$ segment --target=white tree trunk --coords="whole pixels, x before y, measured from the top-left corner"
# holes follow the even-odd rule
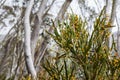
[[[39,55],[38,56],[35,63],[36,63],[36,69],[40,69],[37,67],[39,67],[41,60],[47,48],[47,44],[49,44],[47,42],[49,38],[49,35],[46,35],[45,38],[42,43]],[[61,21],[64,16],[65,13],[67,9],[72,1],[73,0],[66,0],[62,6],[59,12],[57,17],[55,19],[55,23],[57,26],[57,21],[60,20]],[[50,27],[48,32],[52,33],[51,32],[53,31],[53,27]]]
[[[56,16],[55,22],[59,21],[57,20],[62,20],[66,11],[67,10],[69,6],[72,1],[73,0],[66,0],[62,6],[59,12],[57,18]]]
[[[116,13],[117,4],[117,0],[112,0],[112,6],[111,15],[110,17],[109,24],[110,22],[112,27],[114,24]],[[109,45],[111,48],[112,44],[112,37],[110,35],[109,41]],[[110,32],[112,32],[112,29],[110,29]]]
[[[35,20],[35,24],[34,28],[32,32],[31,41],[31,47],[33,58],[34,61],[34,56],[36,45],[38,40],[40,27],[43,21],[43,19],[42,21],[43,17],[46,5],[47,5],[47,1],[49,0],[42,0],[39,11],[38,12]]]
[[[112,5],[112,1],[110,0],[106,0],[106,5],[105,12],[107,19],[108,17],[107,22],[109,22],[111,14],[111,10],[112,6],[110,5]]]
[[[113,25],[115,20],[116,13],[117,3],[119,1],[115,0],[111,0],[113,1],[112,4],[112,9],[110,19],[111,24]]]
[[[106,14],[108,18],[108,22],[111,23],[111,26],[115,25],[114,24],[116,12],[117,2],[119,1],[115,0],[112,0],[112,3],[111,0],[106,0]],[[110,36],[108,40],[108,46],[111,47],[112,43],[112,37]],[[110,33],[112,30],[113,29],[109,29]],[[112,8],[111,6],[112,4]]]
[[[36,73],[33,63],[31,52],[31,44],[30,46],[31,40],[31,32],[30,19],[30,15],[34,2],[34,0],[30,0],[30,1],[26,9],[24,19],[24,35],[25,49],[25,59],[28,72],[31,74],[32,78],[36,79],[34,78],[36,78]]]
[[[118,17],[116,15],[116,21],[118,29],[117,32],[117,49],[120,57],[120,26],[118,21]]]

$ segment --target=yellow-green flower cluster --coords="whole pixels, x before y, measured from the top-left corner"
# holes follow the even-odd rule
[[[114,67],[112,68],[117,68],[120,64],[120,59],[118,58],[112,58],[114,59],[110,60],[110,64]]]
[[[79,24],[79,20],[78,15],[72,15],[72,17],[70,17],[70,25],[74,27],[75,29],[78,28]]]
[[[119,64],[119,59],[114,59],[113,62],[113,63],[116,68]]]

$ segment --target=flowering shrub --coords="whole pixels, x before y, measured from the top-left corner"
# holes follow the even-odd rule
[[[76,15],[70,15],[69,20],[63,23],[59,23],[58,26],[53,25],[54,29],[54,34],[50,34],[60,48],[61,52],[57,57],[56,62],[55,64],[50,63],[49,61],[46,63],[44,65],[45,70],[49,73],[50,77],[53,80],[118,80],[120,76],[120,60],[118,56],[112,56],[111,53],[114,52],[118,52],[115,50],[115,45],[113,40],[112,45],[112,46],[110,49],[108,46],[108,39],[110,35],[109,28],[105,26],[107,26],[106,19],[102,14],[103,13],[102,11],[99,17],[98,17],[94,23],[93,29],[91,35],[90,33],[87,29],[87,23],[88,22],[84,21]],[[66,68],[65,69],[61,67],[55,68],[59,65],[64,65],[62,66]],[[70,78],[69,79],[70,73],[73,78],[75,79]],[[61,75],[65,75],[66,73],[66,77]],[[73,70],[75,71],[71,71],[70,68]],[[49,66],[47,65],[45,65],[49,63]],[[51,68],[50,64],[52,64],[52,66]],[[64,58],[63,56],[64,54]],[[59,60],[58,58],[59,56]],[[69,64],[66,64],[67,63]],[[66,66],[68,67],[65,67]]]

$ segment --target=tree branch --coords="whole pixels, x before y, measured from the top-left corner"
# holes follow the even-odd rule
[[[36,69],[38,67],[45,52],[47,48],[46,49],[48,42],[47,44],[49,37],[49,35],[46,35],[44,40],[43,41],[41,45],[41,47],[39,51],[40,51],[38,57],[37,57],[35,62],[36,64]],[[57,17],[55,19],[55,23],[57,26],[57,21],[60,20],[61,21],[64,15],[72,0],[66,0],[62,6],[59,12]],[[49,32],[51,33],[53,31],[53,27],[50,27],[48,31]],[[42,56],[41,57],[41,55],[42,55]]]
[[[36,18],[35,19],[35,23],[36,23],[32,32],[31,41],[31,47],[33,58],[34,61],[34,55],[36,46],[38,39],[40,27],[42,23],[43,19],[42,21],[44,13],[44,12],[47,2],[47,0],[42,0],[40,7],[40,9],[38,13],[37,14]]]
[[[29,4],[26,9],[25,13],[24,22],[24,34],[25,48],[25,59],[28,72],[31,74],[32,78],[36,79],[36,73],[33,63],[31,52],[31,45],[30,47],[31,39],[31,32],[30,19],[30,15],[34,2],[34,0],[30,0]]]

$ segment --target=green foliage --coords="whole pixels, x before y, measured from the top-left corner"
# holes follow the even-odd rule
[[[43,66],[45,69],[49,74],[52,79],[53,80],[80,80],[78,79],[87,80],[118,80],[120,76],[120,60],[118,56],[112,56],[111,54],[115,52],[117,54],[118,54],[116,50],[115,51],[115,47],[114,40],[111,48],[108,47],[108,39],[110,35],[109,28],[105,28],[108,23],[106,23],[106,19],[102,14],[104,10],[103,10],[100,15],[96,20],[94,23],[93,29],[91,35],[90,33],[87,29],[87,23],[88,22],[84,21],[76,15],[70,15],[70,16],[69,20],[65,22],[60,24],[60,23],[58,24],[59,26],[52,25],[54,26],[54,34],[50,34],[55,41],[59,46],[62,51],[61,55],[63,54],[67,57],[61,57],[55,61],[55,62],[59,62],[57,61],[60,60],[62,61],[57,64],[53,64],[47,61],[45,65]],[[72,64],[74,64],[74,75],[72,71],[71,72],[66,69],[69,68],[66,64],[66,60],[65,62],[64,59],[71,60],[71,62],[67,62],[70,67],[71,67]],[[74,78],[75,79],[68,78],[69,74],[67,73],[70,72]],[[58,64],[62,66],[60,66],[58,68]],[[51,67],[51,64],[53,65]],[[67,76],[64,76],[65,75]]]
[[[73,75],[74,71],[74,67],[73,66],[75,65],[71,65],[72,67],[69,66],[69,64],[66,63],[69,61],[63,60],[63,61],[62,65],[60,62],[56,62],[55,64],[51,64],[47,59],[45,64],[43,64],[44,69],[49,73],[49,76],[50,74],[49,80],[74,80],[75,78],[74,73]]]

